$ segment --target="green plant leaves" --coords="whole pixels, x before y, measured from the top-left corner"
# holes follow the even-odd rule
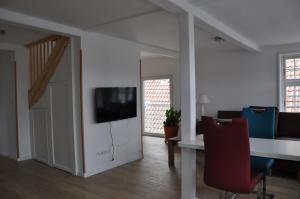
[[[164,122],[164,126],[178,126],[178,125],[181,120],[181,110],[175,110],[174,107],[172,107],[166,111],[165,116],[166,116],[166,120]]]

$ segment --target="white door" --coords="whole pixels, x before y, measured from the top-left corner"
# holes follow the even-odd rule
[[[171,89],[171,77],[156,77],[158,78],[144,79],[143,82],[143,102],[144,106],[143,111],[143,118],[144,134],[147,135],[162,137],[164,136],[163,123],[165,119],[165,111],[171,107],[171,98],[172,94]]]
[[[48,117],[49,113],[47,109],[33,109],[31,113],[31,119],[32,123],[31,127],[32,131],[32,135],[33,147],[32,146],[33,152],[33,158],[50,165],[51,164],[49,156],[49,145],[48,138],[49,130],[49,125],[48,123],[49,119]]]
[[[68,93],[69,95],[67,84],[66,82],[60,82],[58,83],[51,83],[47,88],[44,94],[37,104],[33,108],[31,111],[31,127],[32,135],[33,155],[34,159],[38,160],[47,164],[66,171],[72,172],[72,166],[71,141],[72,137],[69,128],[69,119],[68,115],[69,111],[68,107],[70,107],[68,103]]]
[[[59,83],[51,84],[50,89],[51,87],[51,111],[52,129],[51,134],[52,140],[52,148],[53,166],[63,170],[71,172],[71,163],[70,142],[71,140],[68,121],[68,97],[67,84],[63,82]]]

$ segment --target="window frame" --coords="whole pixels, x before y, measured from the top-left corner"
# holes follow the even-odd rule
[[[173,76],[171,75],[159,75],[157,76],[147,76],[142,78],[141,86],[142,88],[142,121],[143,125],[142,129],[143,135],[153,136],[158,137],[162,137],[165,135],[158,136],[160,135],[156,133],[146,132],[145,131],[145,107],[144,90],[144,81],[151,80],[156,80],[169,79],[170,83],[170,107],[173,107]]]
[[[286,112],[286,106],[285,102],[286,94],[286,89],[285,91],[286,86],[291,85],[296,86],[300,86],[300,79],[296,79],[288,80],[285,79],[285,65],[284,61],[289,58],[293,58],[298,57],[300,58],[300,52],[296,52],[292,53],[279,53],[278,60],[279,64],[278,65],[278,80],[279,78],[278,85],[278,100],[279,110],[282,112]]]

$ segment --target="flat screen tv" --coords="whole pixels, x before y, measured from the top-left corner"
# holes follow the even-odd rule
[[[100,123],[119,120],[136,117],[137,115],[137,108],[136,91],[136,87],[106,87],[102,88],[95,88],[95,107],[96,123]]]

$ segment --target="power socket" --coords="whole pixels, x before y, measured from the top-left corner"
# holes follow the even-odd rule
[[[96,153],[96,156],[99,157],[106,155],[111,153],[111,151],[112,150],[109,149],[99,152]]]

